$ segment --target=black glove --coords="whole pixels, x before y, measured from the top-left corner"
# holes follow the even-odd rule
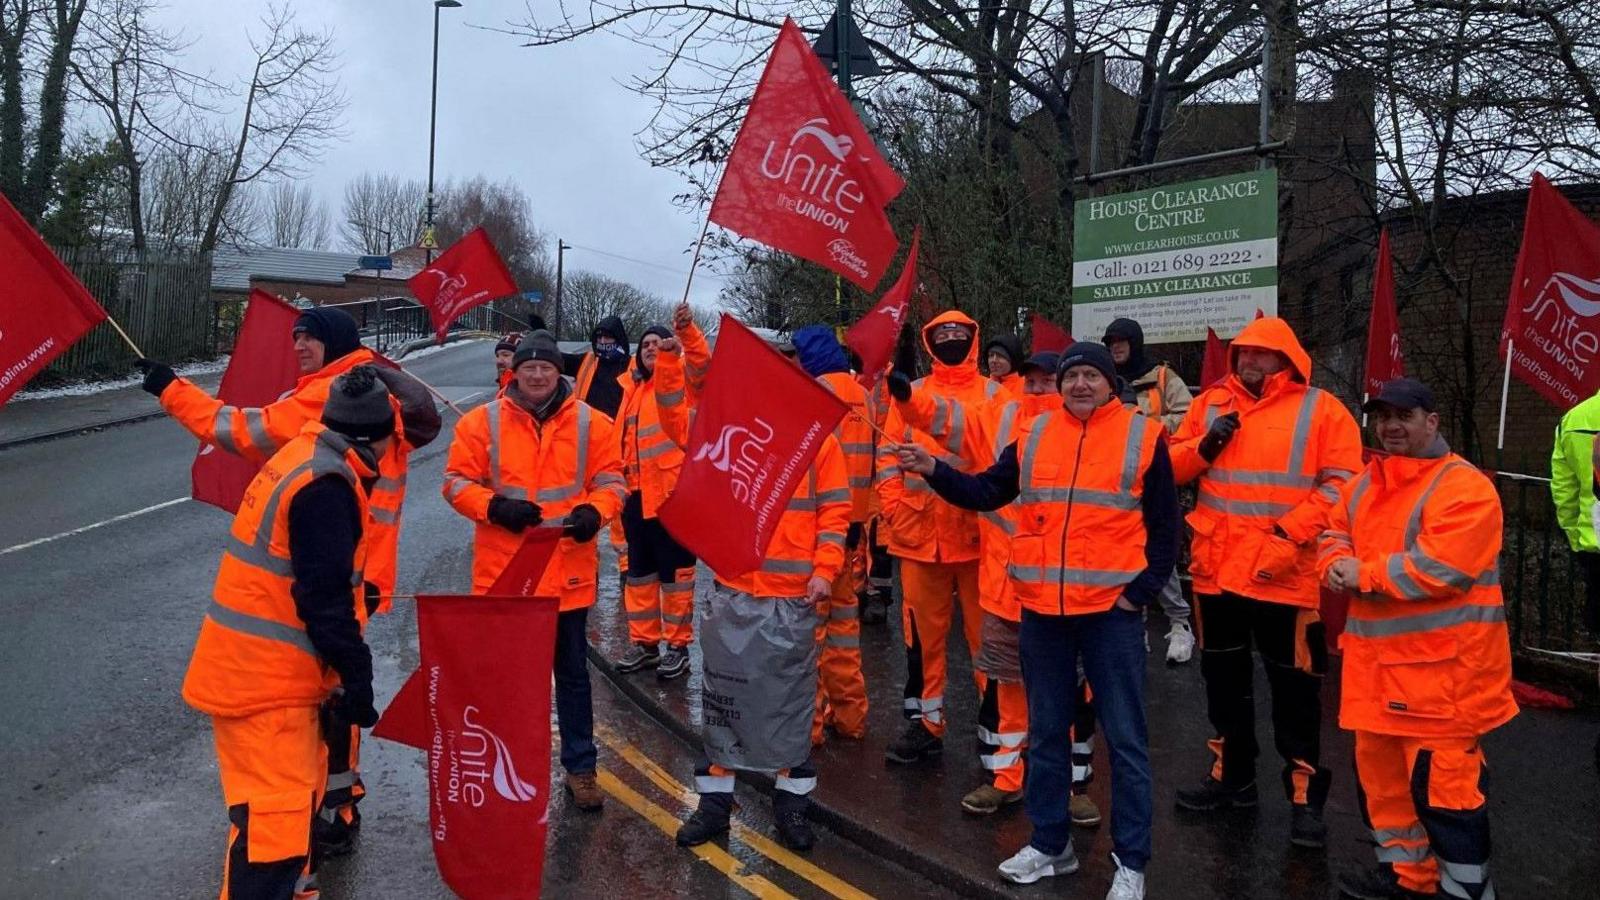
[[[912,396],[912,383],[909,377],[900,371],[893,371],[888,378],[888,391],[895,400],[902,402],[908,402]]]
[[[1213,462],[1234,437],[1239,427],[1239,413],[1231,412],[1215,419],[1197,448],[1199,455],[1209,463]]]
[[[529,501],[512,499],[497,495],[490,500],[488,511],[488,518],[491,523],[516,533],[537,525],[543,520],[539,506]]]
[[[579,543],[586,543],[594,539],[601,526],[601,516],[596,508],[588,504],[581,504],[572,509],[568,514],[564,534]]]
[[[141,357],[135,360],[135,366],[144,373],[143,390],[159,398],[169,384],[177,379],[177,375],[169,365],[153,360]]]
[[[370,581],[364,581],[363,586],[363,596],[365,608],[369,617],[373,615],[381,604],[382,595],[378,586]]]
[[[334,711],[338,717],[350,724],[365,728],[371,728],[378,722],[379,715],[374,705],[374,696],[370,681],[345,684],[333,697]]]
[[[846,549],[853,552],[860,544],[864,535],[864,523],[858,522],[851,522],[848,528],[846,539]]]

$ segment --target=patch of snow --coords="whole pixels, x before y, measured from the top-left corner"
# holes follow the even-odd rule
[[[57,387],[37,390],[26,390],[17,394],[11,402],[22,402],[91,395],[140,385],[143,381],[143,374],[134,374],[122,379],[99,381],[76,382]],[[175,372],[180,376],[189,377],[217,374],[224,371],[229,360],[227,355],[214,360],[187,364],[176,368]]]
[[[397,360],[403,365],[424,357],[448,350],[459,348],[466,345],[495,340],[488,338],[475,338],[455,341],[442,345],[430,345],[412,352]]]

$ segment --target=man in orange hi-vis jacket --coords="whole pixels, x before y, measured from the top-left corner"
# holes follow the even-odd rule
[[[229,406],[186,379],[178,378],[169,366],[145,358],[137,363],[145,372],[144,387],[175,420],[203,442],[255,462],[263,462],[300,434],[305,425],[319,420],[335,378],[359,366],[369,364],[385,384],[398,417],[397,433],[378,462],[378,478],[370,490],[365,526],[371,548],[365,568],[365,600],[370,614],[387,612],[395,586],[402,509],[410,451],[424,447],[436,439],[442,424],[430,394],[420,382],[380,361],[378,355],[361,344],[357,324],[346,312],[335,308],[315,307],[303,311],[291,329],[301,376],[291,393],[260,409]],[[344,734],[328,734],[328,787],[318,819],[317,843],[331,856],[353,849],[352,831],[360,826],[357,804],[366,793],[359,775],[359,731],[348,728]]]
[[[1270,687],[1275,744],[1284,761],[1281,780],[1292,805],[1290,842],[1319,849],[1326,843],[1322,812],[1332,773],[1320,765],[1321,683],[1327,659],[1319,613],[1320,589],[1315,571],[1317,542],[1343,484],[1361,468],[1360,430],[1346,408],[1331,394],[1310,386],[1311,361],[1284,320],[1265,316],[1248,324],[1231,344],[1231,375],[1197,396],[1173,438],[1171,456],[1178,483],[1198,482],[1197,508],[1187,517],[1193,531],[1190,569],[1201,625],[1202,672],[1215,737],[1208,743],[1215,758],[1200,786],[1176,793],[1179,807],[1203,811],[1257,803],[1252,646],[1263,657]]]
[[[946,642],[959,606],[964,636],[974,657],[979,652],[982,615],[978,577],[979,535],[977,514],[953,506],[935,494],[921,475],[902,472],[897,454],[885,444],[879,448],[875,481],[890,554],[899,559],[903,599],[902,617],[909,670],[904,691],[904,714],[911,720],[903,733],[886,749],[889,761],[905,764],[941,754],[945,729]],[[997,398],[1011,399],[999,384],[978,372],[979,330],[976,321],[956,310],[937,315],[922,331],[923,345],[933,360],[932,374],[908,386],[898,378],[903,396],[912,388],[926,389],[931,395],[972,410]],[[907,425],[896,409],[890,409],[885,428],[887,435],[922,444],[930,452],[947,456],[958,469],[967,470],[965,462],[943,450],[939,442]]]
[[[495,582],[522,544],[522,532],[543,523],[560,524],[566,531],[535,593],[560,598],[554,662],[555,693],[566,787],[580,810],[599,809],[603,795],[596,783],[596,749],[593,740],[591,693],[587,663],[586,616],[596,597],[597,553],[593,539],[603,523],[619,514],[626,492],[612,421],[582,401],[561,374],[562,358],[554,336],[542,330],[526,334],[515,353],[513,381],[502,396],[467,413],[456,427],[441,487],[449,504],[475,523],[472,590],[481,594]]]
[[[319,850],[313,847],[313,815],[327,786],[328,760],[321,733],[328,728],[371,727],[379,718],[373,704],[371,655],[361,633],[369,612],[360,586],[370,543],[369,491],[396,426],[388,392],[370,365],[340,374],[326,390],[318,421],[310,422],[265,463],[245,492],[183,683],[182,694],[187,704],[211,716],[220,778],[230,826],[220,895],[223,900],[304,900],[318,895],[313,875]]]
[[[1319,570],[1328,587],[1354,595],[1340,645],[1343,655],[1340,725],[1355,732],[1355,758],[1364,817],[1377,845],[1378,867],[1341,878],[1344,895],[1365,900],[1437,895],[1474,900],[1492,897],[1486,763],[1481,745],[1482,736],[1513,718],[1518,710],[1512,696],[1509,638],[1499,582],[1498,554],[1502,538],[1502,511],[1496,488],[1484,474],[1450,450],[1440,434],[1431,391],[1413,378],[1388,381],[1366,407],[1387,457],[1377,458],[1343,488],[1321,540]]]
[[[675,835],[679,846],[700,845],[729,830],[736,770],[762,771],[774,775],[776,832],[781,843],[792,850],[809,851],[816,838],[807,818],[818,774],[810,758],[820,647],[814,636],[821,622],[817,609],[828,601],[841,572],[847,568],[845,545],[853,511],[848,465],[836,437],[828,434],[783,512],[761,566],[733,579],[719,575],[706,600],[704,628],[699,636],[706,692],[729,706],[729,716],[706,716],[702,725],[705,752],[696,769],[697,808]],[[700,381],[689,377],[679,338],[664,341],[657,359],[656,390],[662,403],[660,420],[666,436],[680,447],[686,446]],[[678,335],[694,325],[685,322]]]

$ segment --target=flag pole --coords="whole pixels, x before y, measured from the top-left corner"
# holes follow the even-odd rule
[[[431,394],[459,416],[464,416],[465,412],[436,388],[410,371],[406,371],[406,375],[414,379],[431,393]]]
[[[105,321],[112,326],[117,333],[127,344],[139,358],[145,358],[145,355],[141,348],[134,342],[116,320],[107,313]]]
[[[1497,453],[1503,452],[1504,446],[1508,394],[1512,360],[1514,355],[1514,339],[1508,337],[1506,345],[1506,363],[1503,376],[1497,442]]]
[[[682,302],[688,303],[693,280],[702,252],[705,239],[709,229],[710,220],[708,211],[702,230],[696,243],[694,252],[683,295]]]

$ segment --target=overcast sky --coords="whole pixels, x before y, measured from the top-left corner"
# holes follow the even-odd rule
[[[526,17],[522,0],[463,0],[464,7],[441,12],[436,181],[482,175],[492,180],[513,179],[531,199],[536,223],[554,240],[654,263],[644,266],[582,249],[567,252],[567,267],[609,274],[669,298],[680,297],[700,220],[670,202],[686,185],[675,173],[650,167],[638,154],[634,135],[646,122],[653,107],[619,83],[650,68],[638,46],[606,35],[563,48],[523,48],[514,37],[468,27],[472,25],[497,27]],[[293,7],[302,23],[332,29],[344,60],[340,80],[350,99],[346,139],[332,146],[309,178],[336,223],[340,220],[344,182],[364,170],[387,171],[425,181],[427,167],[430,57],[434,6],[430,0],[295,0]],[[245,28],[255,26],[268,0],[171,0],[163,15],[195,41],[187,60],[189,67],[229,82],[243,76],[250,57]],[[694,302],[711,306],[721,282],[703,267],[695,276]],[[541,9],[554,0],[533,0]]]

